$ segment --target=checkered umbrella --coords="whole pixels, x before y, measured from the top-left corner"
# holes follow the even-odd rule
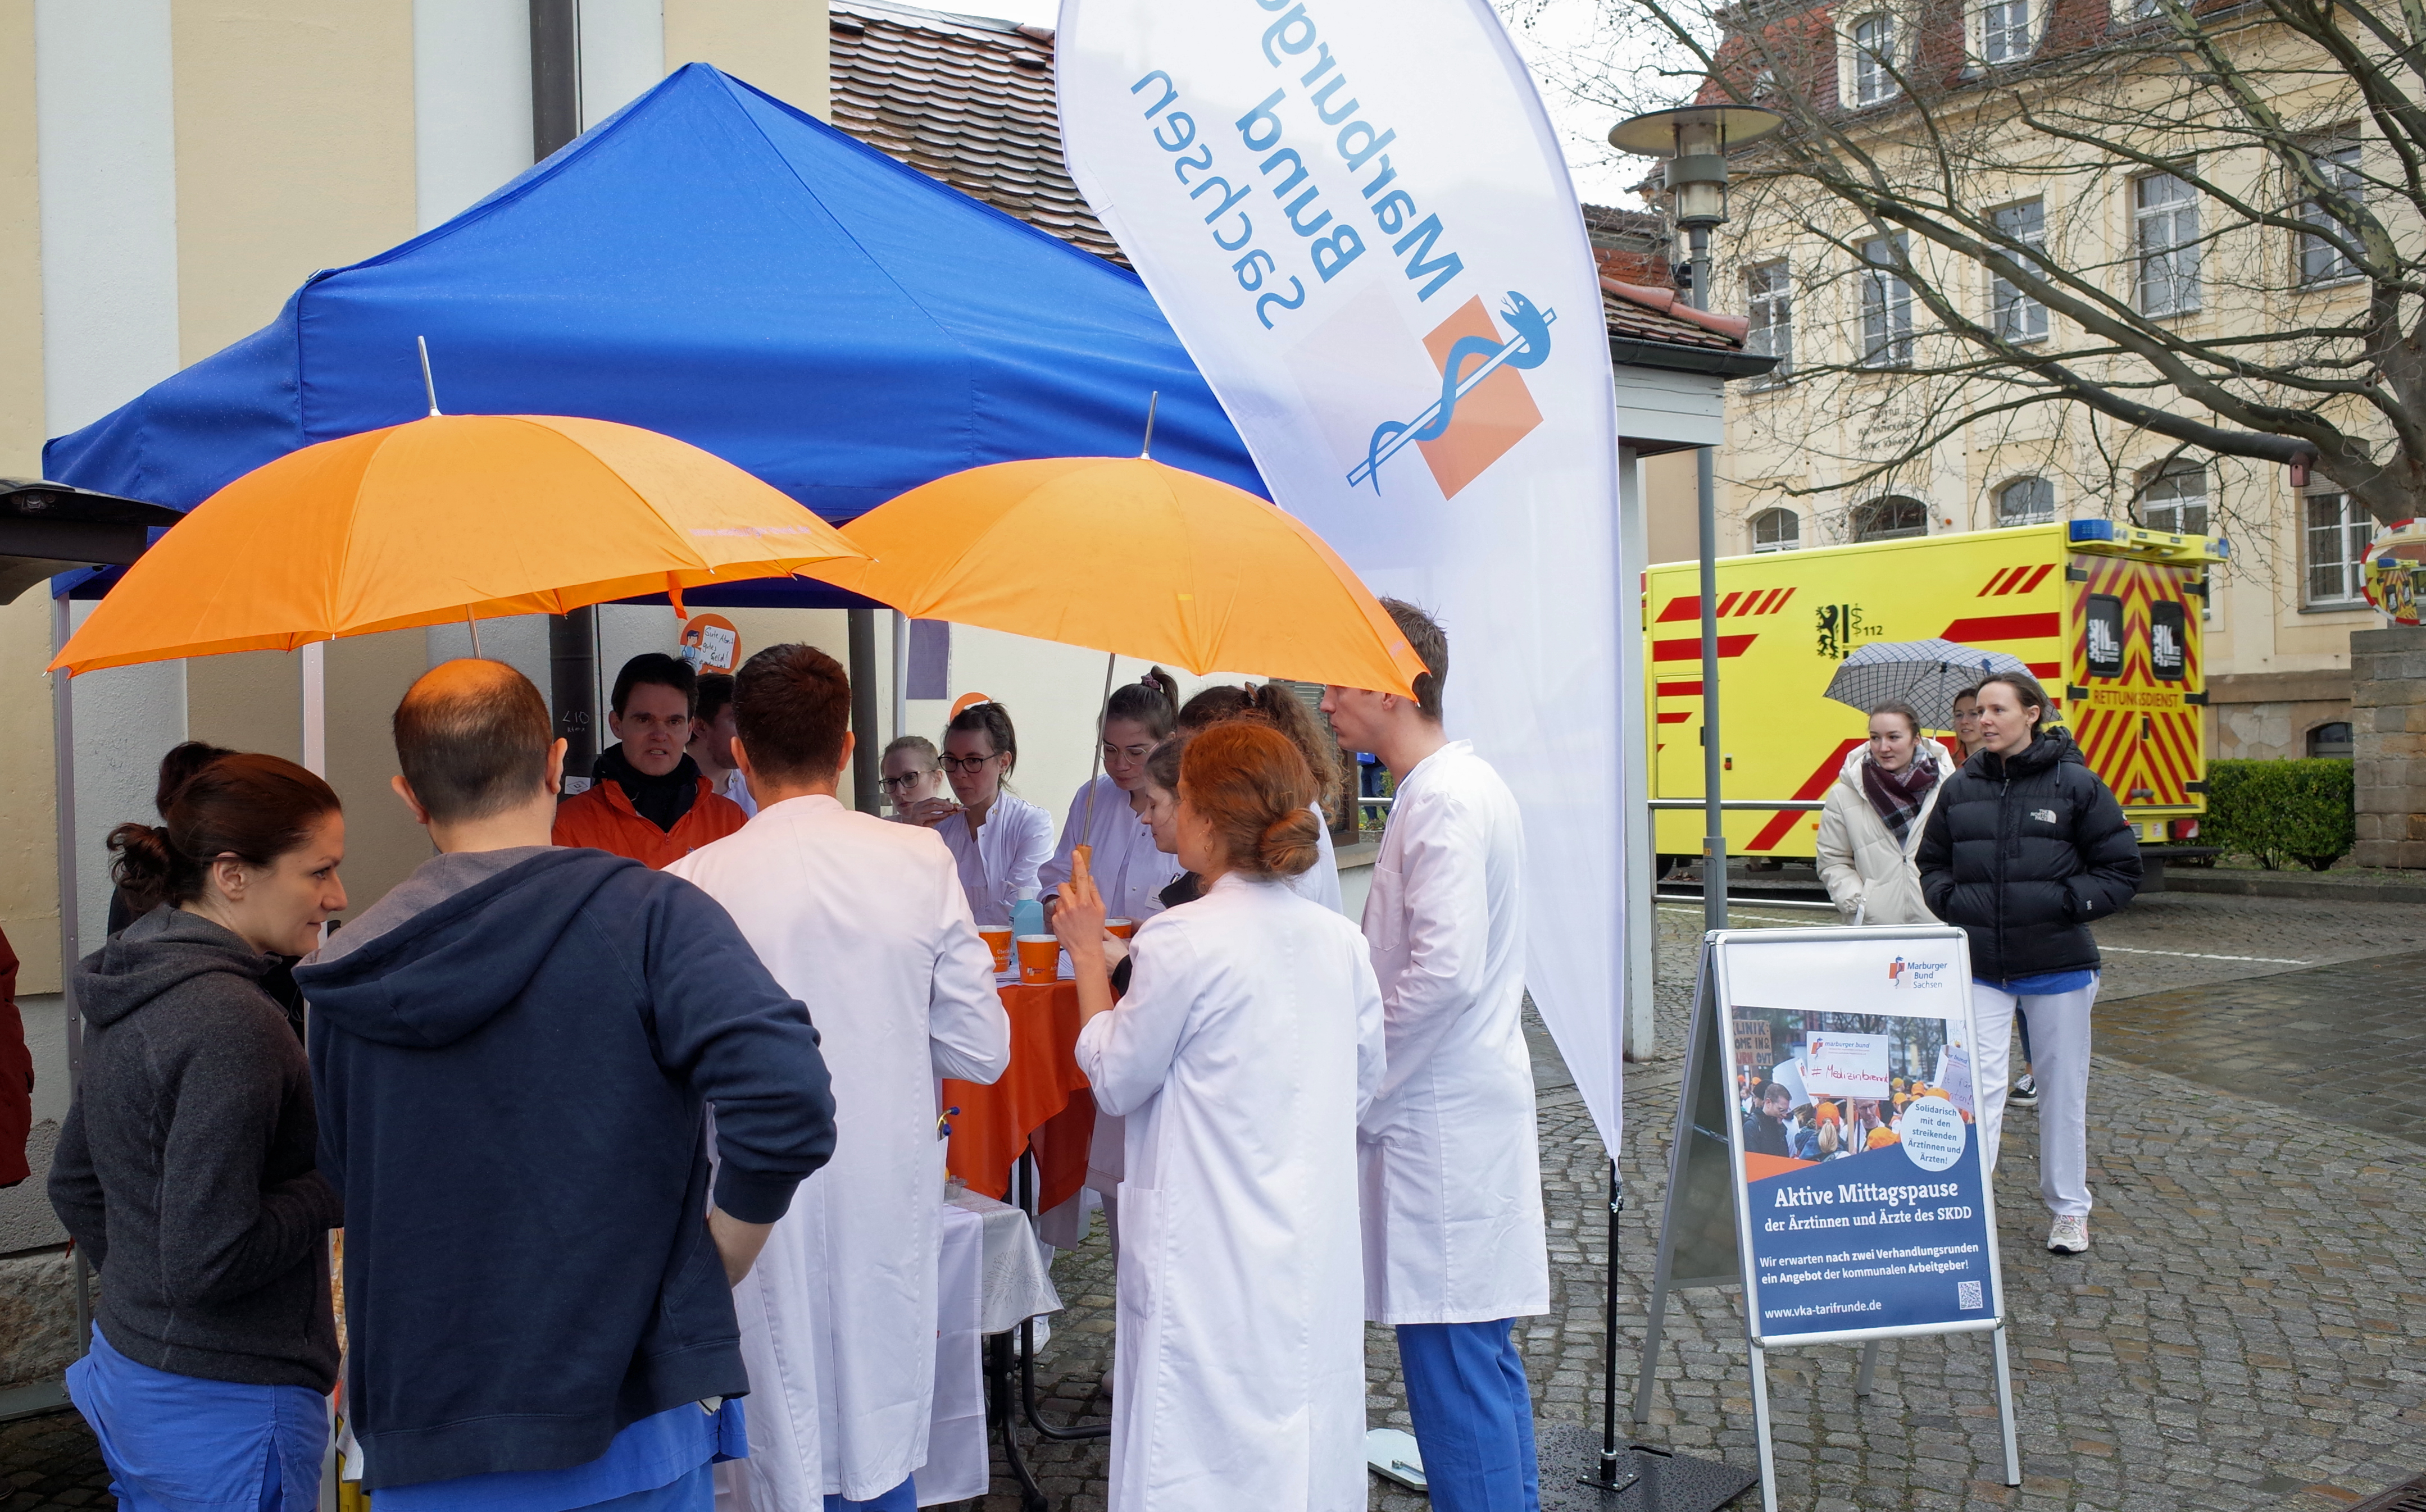
[[[1987,651],[1939,638],[1918,641],[1865,645],[1845,657],[1826,689],[1826,698],[1866,712],[1879,702],[1899,699],[1914,707],[1923,730],[1952,731],[1954,698],[1991,674],[2005,672],[2028,674],[2028,666],[2011,653]]]

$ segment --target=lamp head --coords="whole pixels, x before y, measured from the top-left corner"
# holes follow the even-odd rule
[[[1608,135],[1611,145],[1626,153],[1670,160],[1666,172],[1675,224],[1686,229],[1712,227],[1726,221],[1727,153],[1774,135],[1785,124],[1782,116],[1760,107],[1726,105],[1690,106],[1642,113],[1617,124]]]

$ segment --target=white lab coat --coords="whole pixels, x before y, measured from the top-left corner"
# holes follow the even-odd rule
[[[995,987],[990,951],[978,938],[947,851],[927,832],[847,811],[832,796],[801,796],[770,805],[740,831],[699,849],[666,869],[695,883],[724,906],[777,981],[809,1006],[833,1079],[838,1136],[832,1162],[803,1183],[735,1298],[752,1390],[748,1416],[751,1456],[723,1469],[729,1504],[749,1512],[819,1512],[828,1492],[865,1501],[896,1487],[926,1459],[937,1326],[938,1220],[945,1147],[936,1134],[936,1078],[992,1083],[1010,1064],[1009,1023]]]
[[[1309,806],[1319,825],[1318,857],[1314,866],[1293,877],[1285,879],[1290,889],[1298,894],[1344,915],[1344,901],[1339,879],[1334,846],[1328,823],[1318,804]]]
[[[1013,909],[1022,889],[1038,887],[1038,870],[1052,851],[1052,825],[1047,812],[1008,792],[999,792],[974,838],[970,834],[964,814],[955,814],[932,828],[949,848],[975,923],[985,925],[1010,925]]]
[[[1108,776],[1099,776],[1078,789],[1072,801],[1057,847],[1039,874],[1042,890],[1048,896],[1071,876],[1073,851],[1082,839],[1092,845],[1090,871],[1103,897],[1107,916],[1143,920],[1163,909],[1158,893],[1185,871],[1175,857],[1156,850],[1151,828],[1131,808],[1129,796]],[[1088,812],[1090,788],[1093,791],[1092,821]]]
[[[1108,1507],[1115,1512],[1364,1512],[1366,1390],[1356,1198],[1356,1120],[1383,1077],[1382,1005],[1363,942],[1350,925],[1279,885],[1224,876],[1203,899],[1146,921],[1134,939],[1131,989],[1119,1006],[1081,1030],[1076,1054],[1100,1106],[1126,1117],[1126,1178],[1120,1190],[1117,1326]]]
[[[1392,1325],[1482,1322],[1546,1312],[1550,1304],[1531,1065],[1521,1021],[1525,941],[1520,874],[1525,845],[1514,798],[1497,774],[1462,741],[1448,744],[1401,776],[1371,880],[1363,924],[1384,1001],[1388,1054],[1384,1086],[1362,1121],[1365,1247],[1368,1319]]]
[[[720,786],[720,793],[738,806],[747,817],[755,817],[758,806],[741,772],[736,768]]]

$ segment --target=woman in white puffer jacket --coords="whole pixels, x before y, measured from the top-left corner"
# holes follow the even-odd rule
[[[1917,713],[1901,701],[1887,701],[1869,710],[1869,742],[1850,754],[1826,796],[1816,845],[1820,876],[1845,922],[1875,925],[1937,923],[1925,905],[1914,857],[1927,819],[1955,764],[1939,743],[1919,738]]]

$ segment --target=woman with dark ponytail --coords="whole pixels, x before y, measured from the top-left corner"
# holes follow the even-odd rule
[[[1180,860],[1205,882],[1205,896],[1147,920],[1133,938],[1129,991],[1113,1006],[1103,942],[1104,900],[1082,863],[1065,890],[1054,925],[1073,960],[1082,1022],[1075,1055],[1102,1111],[1124,1118],[1125,1167],[1119,1196],[1118,1318],[1108,1507],[1301,1510],[1364,1505],[1364,1278],[1358,1197],[1358,1120],[1382,1083],[1383,1039],[1380,991],[1362,933],[1342,916],[1295,894],[1286,881],[1315,864],[1319,840],[1313,772],[1290,740],[1256,721],[1230,721],[1190,738],[1181,758],[1176,830]]]
[[[1179,710],[1178,732],[1190,735],[1226,721],[1243,719],[1265,723],[1287,737],[1304,758],[1314,780],[1316,796],[1311,806],[1319,828],[1319,853],[1315,864],[1290,879],[1288,884],[1302,895],[1344,914],[1344,905],[1324,800],[1335,792],[1340,776],[1337,746],[1302,700],[1278,683],[1269,681],[1261,684],[1216,684],[1201,690]]]
[[[915,821],[934,828],[955,858],[956,869],[977,925],[1010,925],[1019,900],[1038,895],[1037,871],[1052,848],[1049,813],[1003,788],[1017,761],[1016,734],[1005,706],[979,693],[960,700],[946,727],[940,760],[958,807],[929,806]]]
[[[1139,682],[1116,687],[1105,707],[1100,725],[1102,773],[1079,788],[1072,799],[1055,854],[1039,874],[1049,911],[1058,888],[1073,877],[1073,856],[1080,844],[1090,846],[1089,866],[1111,916],[1141,921],[1162,908],[1158,895],[1179,874],[1178,862],[1156,849],[1151,830],[1134,812],[1129,798],[1143,780],[1145,760],[1156,744],[1173,732],[1178,686],[1171,674],[1155,666]]]
[[[102,1276],[90,1351],[68,1371],[71,1395],[95,1431],[121,1507],[305,1512],[315,1505],[337,1355],[330,1298],[327,1231],[344,1222],[336,1193],[316,1169],[316,1130],[304,1050],[259,982],[277,957],[313,950],[321,925],[348,903],[338,874],[345,831],[337,796],[319,777],[272,755],[217,754],[195,764],[163,798],[163,826],[122,825],[109,836],[116,879],[136,919],[73,969],[75,1000],[86,1023],[82,1075],[59,1136],[48,1184],[54,1210]]]

